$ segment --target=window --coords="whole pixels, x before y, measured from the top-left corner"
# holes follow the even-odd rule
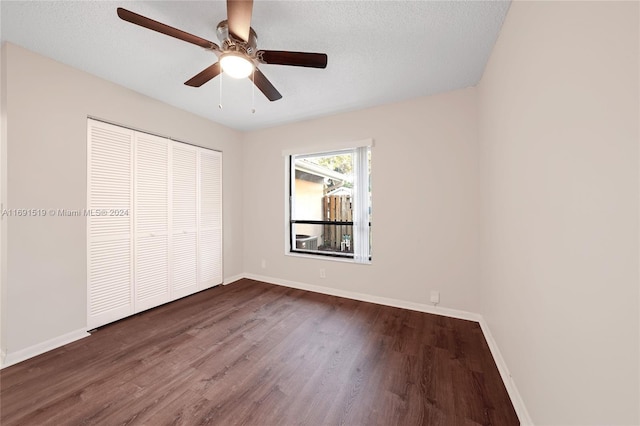
[[[359,263],[369,263],[371,259],[371,150],[367,145],[357,148],[310,154],[290,155],[289,206],[289,218],[290,252],[337,257],[351,259]]]

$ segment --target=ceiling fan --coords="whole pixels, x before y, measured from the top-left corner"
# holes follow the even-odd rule
[[[220,22],[217,26],[217,36],[222,46],[207,40],[170,26],[166,25],[123,8],[118,8],[117,13],[120,18],[129,22],[196,45],[214,52],[218,56],[219,61],[208,67],[184,83],[189,86],[200,87],[223,72],[234,78],[250,78],[258,89],[272,102],[283,97],[278,91],[258,68],[258,64],[271,64],[318,68],[326,68],[327,62],[327,55],[322,53],[316,53],[264,50],[257,50],[257,35],[251,26],[253,0],[227,0],[227,19]]]

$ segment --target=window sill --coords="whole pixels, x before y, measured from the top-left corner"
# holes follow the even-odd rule
[[[349,263],[359,265],[371,265],[372,261],[370,260],[365,263],[361,263],[355,262],[353,258],[323,255],[319,255],[301,252],[296,252],[286,251],[285,254],[287,256],[325,261],[331,261],[343,263]]]

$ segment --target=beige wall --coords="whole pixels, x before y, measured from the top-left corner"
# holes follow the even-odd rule
[[[86,140],[88,115],[168,136],[195,144],[223,151],[224,229],[224,275],[228,277],[242,273],[242,147],[239,133],[25,50],[7,43],[3,48],[6,58],[7,91],[1,95],[6,97],[8,129],[8,208],[52,208],[81,209],[86,206]],[[8,218],[7,279],[4,283],[5,293],[3,315],[6,322],[3,344],[8,353],[14,352],[79,329],[86,327],[86,220],[77,217]]]
[[[478,217],[476,91],[472,88],[441,95],[254,132],[245,135],[244,166],[244,272],[285,280],[419,303],[429,303],[429,290],[440,290],[442,306],[477,312],[479,295],[478,282]],[[375,145],[372,150],[373,226],[373,261],[370,266],[323,260],[285,256],[285,160],[282,150],[367,139],[373,137]],[[319,277],[319,268],[326,270],[326,279]],[[266,260],[266,269],[261,268],[261,259]]]
[[[482,250],[481,310],[498,344],[532,418],[536,425],[640,424],[639,353],[638,149],[639,137],[638,2],[515,2],[511,7],[479,88]]]

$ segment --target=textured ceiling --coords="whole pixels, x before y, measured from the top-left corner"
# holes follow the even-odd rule
[[[118,6],[218,43],[214,30],[218,22],[226,18],[226,3],[221,1],[13,1],[1,0],[1,38],[56,60],[227,126],[243,130],[255,129],[472,86],[479,82],[510,3],[502,1],[254,1],[252,27],[258,33],[258,49],[305,51],[328,53],[328,66],[325,70],[261,64],[260,69],[283,95],[283,99],[271,103],[256,89],[254,101],[250,80],[222,79],[222,110],[218,107],[220,100],[220,76],[199,88],[185,87],[184,82],[217,60],[214,54],[198,47],[120,20],[115,13]]]

